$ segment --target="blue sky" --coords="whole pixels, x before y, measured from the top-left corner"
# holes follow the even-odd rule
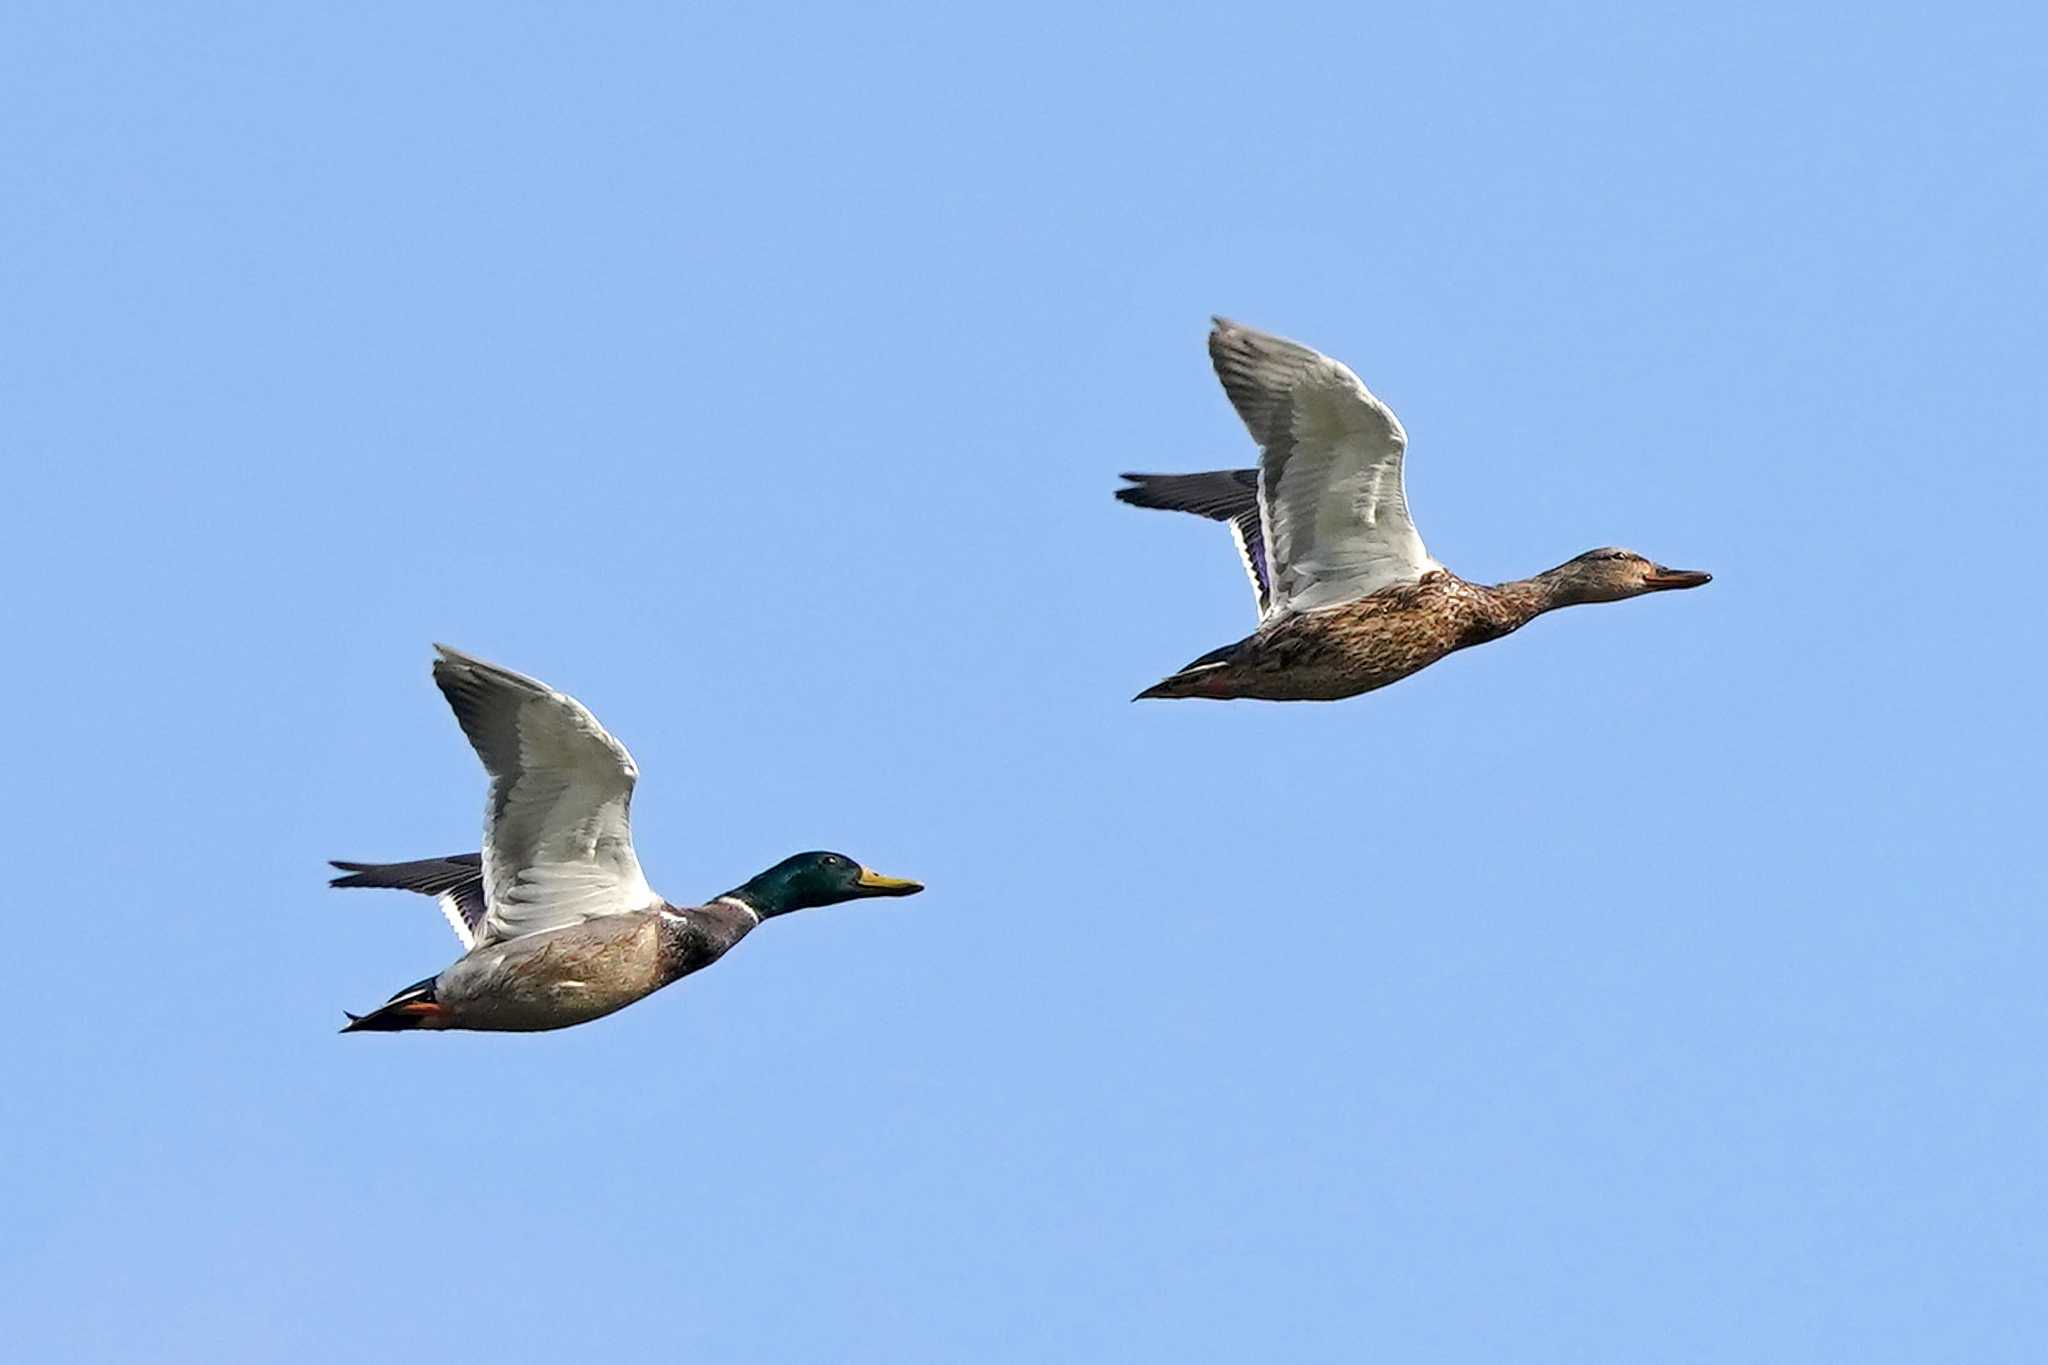
[[[15,513],[0,549],[10,744],[0,814],[12,865],[11,1042],[0,1065],[0,1330],[27,1359],[933,1361],[2038,1361],[2046,1352],[2039,595],[2048,23],[2025,7],[1355,7],[1137,5],[794,12],[747,6],[10,6],[0,28],[0,419]],[[443,966],[456,945],[424,901],[323,889],[324,858],[401,858],[475,847],[483,779],[426,673],[435,638],[540,675],[586,701],[639,758],[638,844],[653,883],[678,901],[714,894],[794,849],[829,846],[931,884],[926,896],[778,920],[715,969],[607,1021],[552,1036],[336,1037],[341,1015]],[[1434,555],[1472,579],[1512,578],[1609,542],[1718,575],[1706,591],[1564,613],[1381,693],[1335,706],[1129,704],[1131,692],[1251,627],[1249,596],[1220,530],[1112,503],[1116,472],[1250,462],[1201,345],[1211,311],[1298,336],[1349,361],[1406,423],[1411,503]]]

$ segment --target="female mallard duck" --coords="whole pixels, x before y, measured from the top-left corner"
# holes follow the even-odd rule
[[[1402,482],[1406,435],[1397,419],[1346,366],[1305,346],[1218,318],[1209,336],[1211,359],[1229,398],[1261,449],[1259,469],[1176,475],[1126,474],[1116,497],[1138,506],[1187,511],[1228,523],[1252,581],[1262,619],[1252,636],[1205,654],[1138,697],[1332,701],[1386,686],[1462,648],[1500,638],[1553,608],[1706,584],[1708,573],[1666,568],[1626,549],[1595,549],[1531,578],[1489,587],[1464,581],[1430,558],[1410,518]]]
[[[923,889],[918,882],[882,876],[835,852],[797,854],[702,906],[676,907],[649,889],[632,846],[628,809],[638,770],[630,755],[579,702],[539,682],[439,645],[433,675],[491,777],[482,853],[396,864],[335,863],[348,874],[332,885],[397,887],[435,895],[467,952],[438,975],[407,988],[367,1015],[352,1015],[343,1032],[436,1029],[535,1031],[566,1027],[607,1015],[716,960],[767,917],[860,898],[911,895]]]

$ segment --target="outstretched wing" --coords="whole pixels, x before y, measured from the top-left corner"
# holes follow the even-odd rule
[[[445,918],[466,950],[474,947],[486,909],[480,853],[467,853],[388,864],[379,864],[334,860],[330,865],[348,875],[332,878],[330,886],[339,888],[362,887],[400,889],[434,897]]]
[[[1343,364],[1294,342],[1218,318],[1208,340],[1212,362],[1231,402],[1261,448],[1260,499],[1270,571],[1270,611],[1309,611],[1344,604],[1386,587],[1413,582],[1440,567],[1428,554],[1409,515],[1402,478],[1406,435],[1393,413]]]
[[[1269,608],[1268,565],[1258,499],[1259,473],[1255,468],[1176,475],[1131,473],[1120,475],[1133,485],[1115,490],[1118,499],[1135,506],[1187,512],[1227,523],[1254,592],[1262,618]]]
[[[606,915],[650,909],[662,903],[647,884],[632,846],[629,809],[638,770],[630,755],[578,701],[537,681],[438,644],[433,675],[492,779],[485,817],[482,869],[487,910],[477,936],[479,943],[502,941]]]

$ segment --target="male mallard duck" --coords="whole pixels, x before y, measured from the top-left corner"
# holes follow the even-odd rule
[[[1708,573],[1666,568],[1624,548],[1594,549],[1532,578],[1491,586],[1467,583],[1430,558],[1410,518],[1403,485],[1404,430],[1392,412],[1344,365],[1298,343],[1217,318],[1208,339],[1213,365],[1235,409],[1261,448],[1260,468],[1179,475],[1128,474],[1116,497],[1137,506],[1186,511],[1229,523],[1256,594],[1261,623],[1253,635],[1202,656],[1138,697],[1332,701],[1386,686],[1462,648],[1501,638],[1545,611],[1580,603],[1613,601],[1655,591],[1696,587],[1712,580]]]
[[[396,864],[335,863],[348,874],[332,885],[397,887],[435,895],[467,952],[439,974],[407,988],[367,1015],[352,1015],[343,1032],[442,1029],[533,1031],[567,1027],[609,1014],[718,959],[765,918],[860,898],[907,896],[923,889],[918,882],[882,876],[835,852],[798,853],[703,906],[676,907],[649,889],[632,846],[628,809],[638,770],[631,756],[578,701],[529,678],[438,645],[433,675],[491,777],[482,853]]]

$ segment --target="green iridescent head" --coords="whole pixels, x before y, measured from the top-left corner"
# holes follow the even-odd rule
[[[881,875],[840,853],[817,851],[792,855],[727,894],[748,904],[763,918],[858,899],[912,895],[924,889],[920,882]]]

